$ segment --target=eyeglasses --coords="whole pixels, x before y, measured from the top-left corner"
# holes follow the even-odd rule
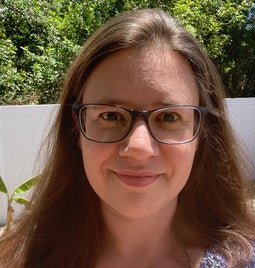
[[[137,118],[141,117],[144,121],[152,137],[159,142],[165,144],[182,144],[190,142],[196,138],[198,134],[204,117],[209,110],[208,108],[204,107],[187,105],[169,106],[146,111],[139,111],[127,109],[116,105],[94,104],[77,104],[72,106],[72,110],[76,115],[78,120],[81,133],[88,139],[96,142],[107,143],[111,143],[120,141],[127,137],[131,130]]]

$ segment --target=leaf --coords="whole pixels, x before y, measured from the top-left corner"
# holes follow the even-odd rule
[[[17,197],[14,197],[15,202],[17,202],[17,203],[22,205],[26,205],[30,203],[28,199],[25,198],[20,196],[15,196]]]
[[[38,175],[36,176],[31,178],[25,181],[14,190],[13,194],[22,193],[23,193],[31,189],[37,182],[40,175]]]
[[[8,192],[8,191],[4,182],[1,176],[0,177],[0,192],[2,192],[7,194]]]

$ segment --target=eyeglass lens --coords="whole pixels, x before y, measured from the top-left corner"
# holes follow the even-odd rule
[[[189,106],[185,107],[168,107],[159,109],[151,112],[148,117],[148,121],[146,123],[152,136],[157,140],[164,143],[182,143],[190,140],[197,134],[201,119],[200,111],[195,107]],[[129,111],[119,107],[103,105],[89,105],[82,108],[80,112],[80,124],[83,132],[86,137],[92,140],[100,142],[112,142],[120,140],[126,136],[132,126],[132,116]]]

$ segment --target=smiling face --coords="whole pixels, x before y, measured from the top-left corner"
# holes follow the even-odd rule
[[[90,184],[101,200],[103,210],[111,210],[124,217],[145,217],[155,215],[166,209],[174,212],[177,205],[178,195],[187,182],[192,166],[197,144],[197,140],[181,145],[171,145],[161,144],[151,137],[145,123],[141,118],[137,118],[133,127],[128,136],[121,141],[113,143],[99,143],[87,140],[81,133],[79,142],[82,152],[84,167]],[[140,111],[181,104],[190,105],[199,105],[199,97],[197,85],[191,68],[183,56],[173,51],[155,48],[144,48],[142,49],[127,49],[116,52],[109,56],[99,64],[89,76],[83,96],[83,103],[112,104]]]

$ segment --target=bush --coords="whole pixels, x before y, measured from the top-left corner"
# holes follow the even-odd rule
[[[66,70],[79,49],[86,40],[99,26],[110,18],[122,12],[136,8],[162,8],[181,20],[185,27],[195,35],[204,46],[211,57],[218,66],[231,97],[248,96],[255,96],[255,73],[253,69],[255,62],[255,5],[252,0],[239,1],[204,0],[200,1],[178,0],[88,0],[84,1],[70,0],[2,0],[2,6],[0,6],[0,104],[31,104],[56,103]]]

